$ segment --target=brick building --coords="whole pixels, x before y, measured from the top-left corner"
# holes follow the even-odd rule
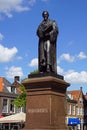
[[[73,128],[74,130],[77,129],[75,130],[79,129],[77,130],[83,130],[84,128],[83,129],[84,123],[84,96],[82,91],[82,87],[81,86],[80,90],[77,90],[67,91],[67,126],[68,124],[69,128]]]
[[[66,94],[66,123],[69,129],[80,130],[87,130],[87,92],[84,96],[82,89],[82,88],[81,86],[79,90],[77,90],[67,91]],[[17,97],[20,92],[21,94],[20,88],[21,82],[20,84],[19,78],[20,77],[16,76],[13,83],[10,83],[9,81],[2,77],[0,77],[0,115],[5,116],[9,115],[14,114],[21,111],[25,111],[24,108],[15,108],[12,104],[13,100]]]
[[[11,84],[8,80],[3,77],[0,77],[0,115],[5,116],[17,113],[18,112],[23,111],[23,109],[21,108],[17,108],[12,104],[13,100],[17,97],[20,92],[21,92],[19,88],[20,84],[17,79],[19,77],[15,77],[14,80],[15,81]]]

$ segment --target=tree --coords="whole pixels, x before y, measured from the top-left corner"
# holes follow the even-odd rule
[[[20,88],[21,92],[13,102],[13,106],[14,105],[19,108],[20,107],[24,107],[26,104],[26,90],[23,84],[22,86],[21,84]]]
[[[38,70],[34,70],[34,71],[29,74],[38,74],[40,72]]]
[[[23,84],[21,84],[20,87],[21,92],[13,102],[13,106],[14,105],[19,108],[22,107],[26,106],[26,90]],[[34,71],[29,74],[38,74],[40,72],[38,70],[34,70]],[[27,78],[23,79],[22,81],[26,79]]]

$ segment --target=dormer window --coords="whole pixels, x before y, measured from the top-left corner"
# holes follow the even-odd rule
[[[11,86],[11,91],[12,93],[16,93],[16,88],[13,86]]]
[[[83,99],[81,98],[79,99],[80,103],[83,103]]]
[[[73,95],[72,94],[68,94],[68,96],[72,101],[73,99]]]

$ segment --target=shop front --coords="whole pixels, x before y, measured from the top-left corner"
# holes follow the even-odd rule
[[[69,130],[80,130],[80,126],[81,122],[80,119],[71,117],[68,117],[67,119],[67,123]]]

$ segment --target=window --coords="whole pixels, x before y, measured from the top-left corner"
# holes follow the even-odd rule
[[[80,107],[79,112],[80,115],[83,115],[83,109],[84,108]]]
[[[8,111],[8,100],[7,99],[3,99],[3,104],[2,113],[7,113]]]
[[[76,115],[79,115],[79,108],[80,107],[76,106]]]
[[[16,88],[13,86],[11,86],[11,92],[14,93],[15,93],[16,89],[15,91]]]
[[[68,96],[72,101],[73,99],[73,95],[72,94],[68,94]]]
[[[72,105],[68,104],[68,115],[72,114],[71,113],[71,106]]]
[[[80,103],[83,103],[83,99],[81,98],[79,99]]]
[[[20,108],[17,108],[17,112],[19,113],[22,112],[22,107],[18,107]]]
[[[72,105],[72,115],[75,115],[75,105]]]
[[[12,102],[14,101],[12,100],[11,99],[10,109],[10,113],[14,113],[15,112],[15,108]]]

